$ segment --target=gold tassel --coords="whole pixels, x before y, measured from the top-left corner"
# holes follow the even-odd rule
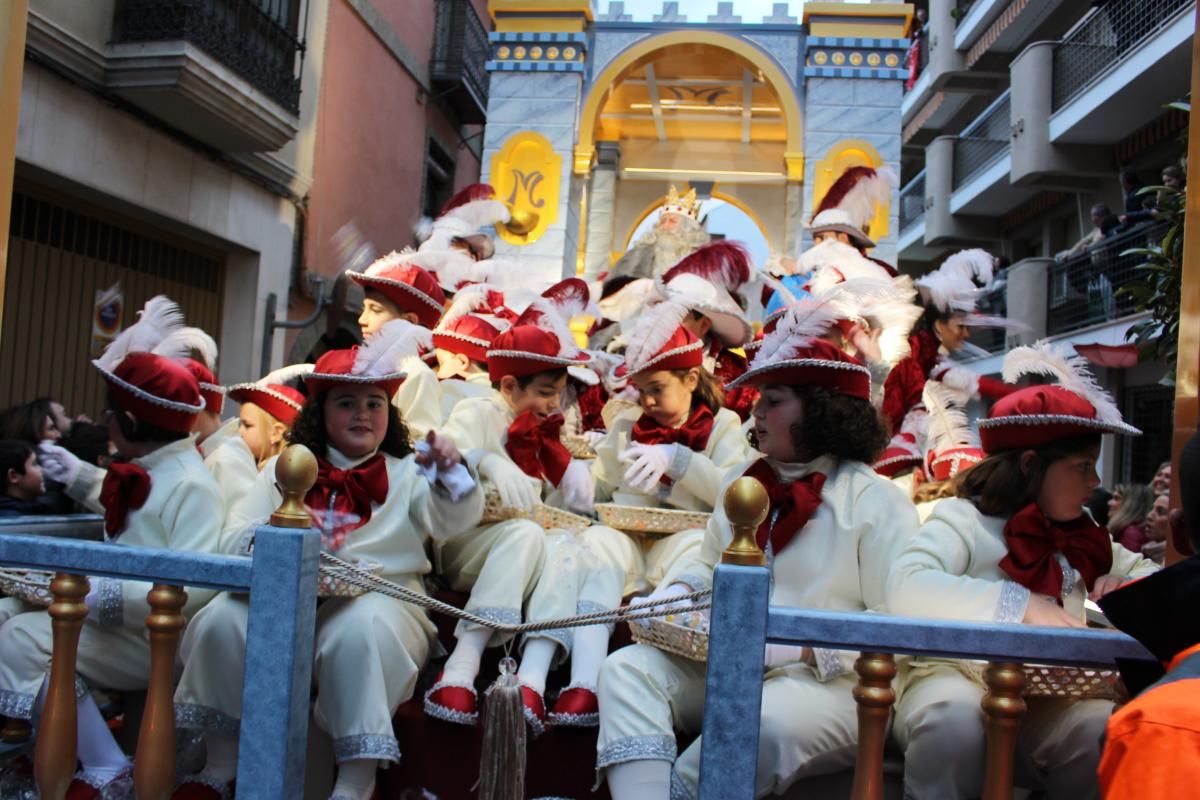
[[[479,800],[523,800],[525,795],[526,741],[526,726],[522,694],[515,660],[507,656],[500,661],[500,675],[485,694],[484,727],[478,796]]]

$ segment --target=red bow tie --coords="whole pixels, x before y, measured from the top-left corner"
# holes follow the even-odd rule
[[[640,444],[680,444],[694,451],[703,452],[707,445],[714,423],[713,411],[701,403],[691,414],[685,423],[680,428],[671,428],[663,425],[647,414],[642,414],[635,423],[631,435],[633,441]]]
[[[562,443],[560,433],[565,420],[560,413],[541,420],[532,412],[525,412],[516,417],[509,427],[505,444],[506,451],[516,464],[529,476],[544,479],[557,487],[571,460],[570,453]]]
[[[337,469],[322,458],[318,458],[318,473],[316,482],[304,499],[322,532],[323,545],[332,552],[339,550],[348,534],[370,521],[373,504],[382,504],[386,499],[389,487],[386,462],[382,454],[377,454],[358,466],[350,469]]]
[[[778,555],[803,528],[822,503],[822,489],[827,478],[823,473],[815,472],[791,482],[781,482],[772,467],[764,459],[758,459],[744,474],[760,481],[767,490],[770,502],[770,512],[757,531],[756,540],[764,552],[769,538],[773,554]]]
[[[1112,549],[1110,534],[1085,514],[1068,523],[1052,523],[1036,504],[1030,504],[1012,516],[1003,529],[1008,553],[1000,562],[1000,567],[1014,580],[1032,591],[1053,597],[1061,603],[1063,591],[1063,570],[1054,553],[1061,552],[1071,566],[1080,573],[1088,591],[1099,576],[1106,574],[1112,569]]]
[[[108,537],[114,538],[123,532],[129,509],[140,509],[147,499],[152,481],[147,471],[137,464],[121,461],[113,461],[108,466],[101,490],[100,501],[105,509],[105,532]]]

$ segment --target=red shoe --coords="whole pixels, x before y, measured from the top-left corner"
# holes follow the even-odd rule
[[[523,704],[523,715],[530,727],[534,738],[537,738],[545,732],[546,722],[546,716],[543,695],[522,682],[521,689]]]
[[[201,773],[198,773],[184,777],[171,796],[171,800],[233,800],[235,782],[223,783]]]
[[[439,673],[434,685],[426,692],[424,699],[424,708],[427,715],[449,722],[473,727],[478,721],[478,695],[473,685],[469,685],[443,682],[443,673]]]
[[[126,793],[121,796],[132,793],[132,768],[119,772],[116,777],[109,779],[100,778],[84,770],[80,770],[70,784],[65,795],[65,800],[95,800],[101,797],[104,792],[110,788]]]
[[[598,698],[594,687],[579,684],[566,687],[560,694],[549,716],[551,724],[571,727],[598,727]]]

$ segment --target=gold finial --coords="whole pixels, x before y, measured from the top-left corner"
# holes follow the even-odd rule
[[[724,510],[733,530],[734,538],[722,555],[722,563],[744,566],[764,566],[767,558],[757,544],[755,537],[759,527],[766,518],[769,511],[769,500],[766,490],[758,480],[750,477],[742,477],[735,481],[726,492],[724,498]]]
[[[317,475],[317,466],[316,459],[308,448],[302,445],[295,444],[288,446],[278,458],[275,469],[276,479],[284,494],[284,501],[272,515],[270,521],[273,526],[288,528],[309,528],[312,524],[311,516],[304,504],[304,498],[315,482]]]
[[[526,236],[536,228],[540,220],[540,216],[535,212],[530,210],[519,208],[509,204],[510,220],[506,223],[498,224],[514,236]]]

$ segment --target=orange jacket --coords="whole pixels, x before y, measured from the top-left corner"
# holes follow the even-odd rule
[[[1200,643],[1179,653],[1169,662],[1167,675],[1113,715],[1107,725],[1105,745],[1099,768],[1099,780],[1105,800],[1167,800],[1171,798],[1192,798],[1200,796]]]

